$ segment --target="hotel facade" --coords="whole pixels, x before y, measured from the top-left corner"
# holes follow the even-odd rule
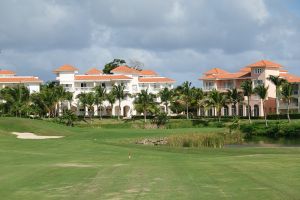
[[[246,66],[242,68],[238,71],[233,73],[228,72],[219,68],[214,68],[204,73],[199,79],[203,84],[203,90],[207,92],[215,89],[221,92],[225,93],[229,90],[236,88],[241,92],[242,92],[241,86],[242,82],[247,80],[251,80],[253,84],[253,88],[261,84],[267,87],[269,87],[267,97],[265,104],[265,110],[267,114],[271,114],[276,113],[276,88],[274,84],[268,79],[270,75],[276,76],[280,76],[281,78],[285,79],[293,85],[293,97],[292,101],[290,105],[291,112],[300,112],[300,77],[291,74],[280,64],[265,60],[262,60],[255,63]],[[224,116],[231,116],[235,113],[240,116],[248,116],[247,101],[247,97],[244,97],[244,101],[237,105],[237,108],[234,108],[233,104],[229,104],[223,107],[221,113]],[[261,99],[255,94],[253,94],[250,99],[250,111],[252,116],[259,117],[263,117],[263,103]],[[280,113],[287,113],[287,103],[280,98],[279,107]],[[216,115],[216,110],[212,108],[204,113],[205,115],[210,116]]]
[[[78,115],[88,115],[87,111],[81,105],[77,97],[77,95],[81,93],[94,92],[94,88],[99,85],[105,88],[107,93],[111,91],[114,85],[124,84],[125,88],[125,93],[128,94],[121,102],[121,109],[119,109],[118,102],[117,100],[112,107],[108,101],[104,101],[101,110],[103,115],[120,115],[126,118],[139,114],[134,108],[134,96],[142,90],[148,90],[149,93],[158,94],[162,89],[167,88],[172,89],[175,81],[169,78],[160,76],[155,72],[151,70],[139,70],[131,68],[127,66],[119,66],[111,71],[112,74],[104,74],[100,69],[93,68],[82,74],[78,74],[78,69],[70,65],[64,65],[52,71],[56,74],[56,81],[65,88],[65,90],[73,93],[72,110],[76,111]],[[94,116],[99,115],[100,108],[94,107]],[[165,106],[161,104],[159,109],[166,110]],[[160,97],[156,98],[156,102],[160,103]]]

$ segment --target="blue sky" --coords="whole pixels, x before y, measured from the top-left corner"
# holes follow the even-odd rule
[[[79,68],[82,73],[92,67],[103,68],[104,64],[115,58],[122,58],[128,61],[137,60],[145,64],[144,68],[154,69],[160,74],[176,79],[179,84],[186,80],[192,81],[195,85],[199,85],[198,77],[207,70],[214,67],[219,67],[229,71],[235,71],[244,66],[262,59],[268,59],[280,63],[293,73],[300,75],[300,15],[300,1],[294,0],[249,0],[245,1],[235,0],[130,0],[125,1],[121,0],[100,1],[96,0],[77,1],[67,0],[1,0],[0,5],[0,48],[2,52],[0,56],[0,67],[17,71],[21,75],[36,75],[45,80],[52,80],[55,76],[50,72],[55,68],[64,64],[72,64]]]

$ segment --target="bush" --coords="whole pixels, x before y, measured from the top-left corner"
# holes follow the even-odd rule
[[[168,121],[168,117],[166,113],[159,113],[152,121],[152,123],[156,124],[157,128],[161,128],[160,127],[165,125]]]

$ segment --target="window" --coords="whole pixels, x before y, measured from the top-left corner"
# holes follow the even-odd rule
[[[263,71],[263,69],[261,68],[255,68],[254,71],[255,74],[261,74]]]
[[[86,87],[87,87],[87,84],[85,83],[81,83],[81,88]]]
[[[253,81],[254,83],[254,87],[261,85],[265,84],[264,83],[263,80],[255,80]]]
[[[106,84],[105,83],[101,83],[101,86],[105,88],[106,86]]]

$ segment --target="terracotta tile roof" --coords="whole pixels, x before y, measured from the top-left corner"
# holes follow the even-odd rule
[[[251,67],[245,67],[240,70],[242,72],[251,72]]]
[[[71,65],[66,64],[62,66],[61,66],[53,71],[54,72],[70,72],[77,71],[79,70],[75,67]]]
[[[141,70],[139,74],[143,76],[157,76],[158,75],[155,71],[151,70]]]
[[[97,75],[99,76],[95,75],[76,75],[75,78],[75,80],[80,81],[78,80],[93,81],[99,81],[104,80],[102,81],[109,80],[128,80],[133,79],[129,77],[124,75]]]
[[[250,68],[255,67],[261,67],[265,68],[268,67],[275,68],[279,68],[283,67],[279,64],[275,63],[271,61],[266,60],[263,60],[259,61],[255,63],[249,65],[246,67],[252,67]]]
[[[291,83],[295,83],[298,82],[296,83],[300,82],[300,77],[298,76],[293,75],[288,73],[280,73],[280,77],[284,78],[285,79],[289,82]]]
[[[139,74],[140,72],[140,71],[127,66],[120,66],[112,70],[111,71],[111,72],[115,73],[119,73],[134,74]]]
[[[174,80],[169,78],[163,77],[141,77],[143,78],[139,78],[138,81],[144,83],[166,83],[168,82],[172,83],[176,81]]]
[[[89,70],[84,74],[89,75],[98,75],[103,73],[102,70],[100,70],[96,68],[93,68]]]
[[[23,77],[19,76],[21,77],[16,76],[18,77],[0,77],[0,83],[42,83],[42,79],[41,81],[38,77],[25,77],[25,76]]]
[[[9,70],[1,70],[0,68],[0,75],[14,75],[17,74],[13,71]]]
[[[208,75],[213,74],[223,74],[228,73],[228,72],[219,68],[214,68],[210,70],[204,73],[204,74]]]
[[[250,72],[236,72],[238,73],[234,73],[218,74],[213,74],[205,75],[199,78],[199,80],[214,80],[231,79],[240,79],[249,78],[251,76]]]

